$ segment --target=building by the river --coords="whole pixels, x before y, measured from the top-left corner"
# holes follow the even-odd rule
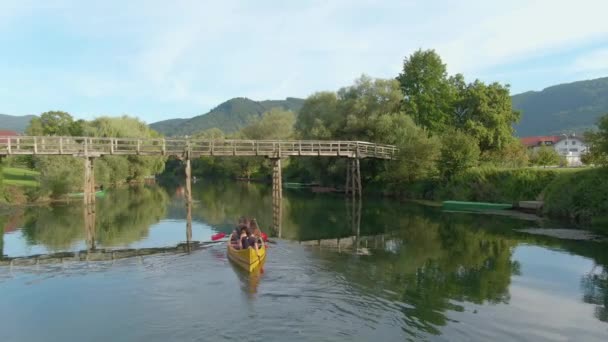
[[[582,138],[574,135],[570,135],[562,134],[564,135],[552,136],[541,136],[525,137],[520,139],[522,143],[530,149],[537,149],[543,146],[549,146],[555,149],[558,153],[566,158],[568,166],[582,166],[581,156],[588,151],[588,147]]]

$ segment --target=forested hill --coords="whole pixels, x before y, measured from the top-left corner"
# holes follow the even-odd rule
[[[244,127],[249,123],[271,109],[276,108],[298,112],[303,104],[304,100],[302,99],[288,97],[287,99],[283,100],[254,101],[247,98],[234,98],[223,103],[205,114],[194,117],[190,119],[174,119],[166,120],[150,124],[151,128],[167,136],[188,135],[207,129],[215,127],[220,129],[226,133],[230,133],[235,132]]]
[[[15,116],[3,114],[0,114],[0,130],[10,130],[18,132],[23,133],[31,120],[31,119],[35,117],[34,115]]]
[[[515,126],[517,136],[528,136],[553,134],[573,131],[581,132],[592,127],[597,123],[597,119],[604,114],[608,113],[608,77],[557,85],[549,87],[539,92],[531,91],[512,96],[513,107],[521,111],[522,115],[520,123]]]

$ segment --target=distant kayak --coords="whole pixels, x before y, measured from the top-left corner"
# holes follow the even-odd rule
[[[81,192],[77,193],[70,193],[66,196],[71,197],[84,197],[84,192]],[[98,190],[100,191],[96,191],[95,194],[96,197],[103,197],[106,195],[106,191],[104,190]]]

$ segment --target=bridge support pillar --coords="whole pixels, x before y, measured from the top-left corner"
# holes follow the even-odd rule
[[[192,175],[190,154],[191,153],[187,152],[185,160],[185,178],[186,176],[185,185],[185,196],[187,215],[186,237],[187,245],[188,250],[192,239]]]
[[[359,158],[352,158],[347,160],[347,171],[345,189],[345,193],[347,196],[350,195],[354,198],[361,198],[362,194],[362,188],[360,168],[360,163]]]
[[[85,164],[84,166],[85,170],[84,177],[84,190],[83,194],[84,202],[85,206],[92,205],[94,206],[96,201],[95,192],[94,164],[94,157],[85,157]]]
[[[279,238],[281,237],[282,215],[282,179],[281,158],[271,158],[273,170],[272,179],[272,189],[273,211],[273,228],[276,234]]]
[[[96,228],[95,223],[96,218],[95,205],[83,205],[84,222],[86,235],[86,242],[88,250],[96,250]]]

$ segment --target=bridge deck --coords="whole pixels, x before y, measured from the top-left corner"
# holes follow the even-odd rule
[[[395,159],[397,150],[396,146],[354,141],[322,141],[300,140],[210,140],[206,139],[120,138],[74,137],[39,136],[11,136],[9,137],[0,137],[0,156],[13,155],[64,155],[96,157],[106,155],[184,156],[189,152],[191,157],[204,156],[261,156],[273,158],[293,156],[313,156],[363,158]]]

